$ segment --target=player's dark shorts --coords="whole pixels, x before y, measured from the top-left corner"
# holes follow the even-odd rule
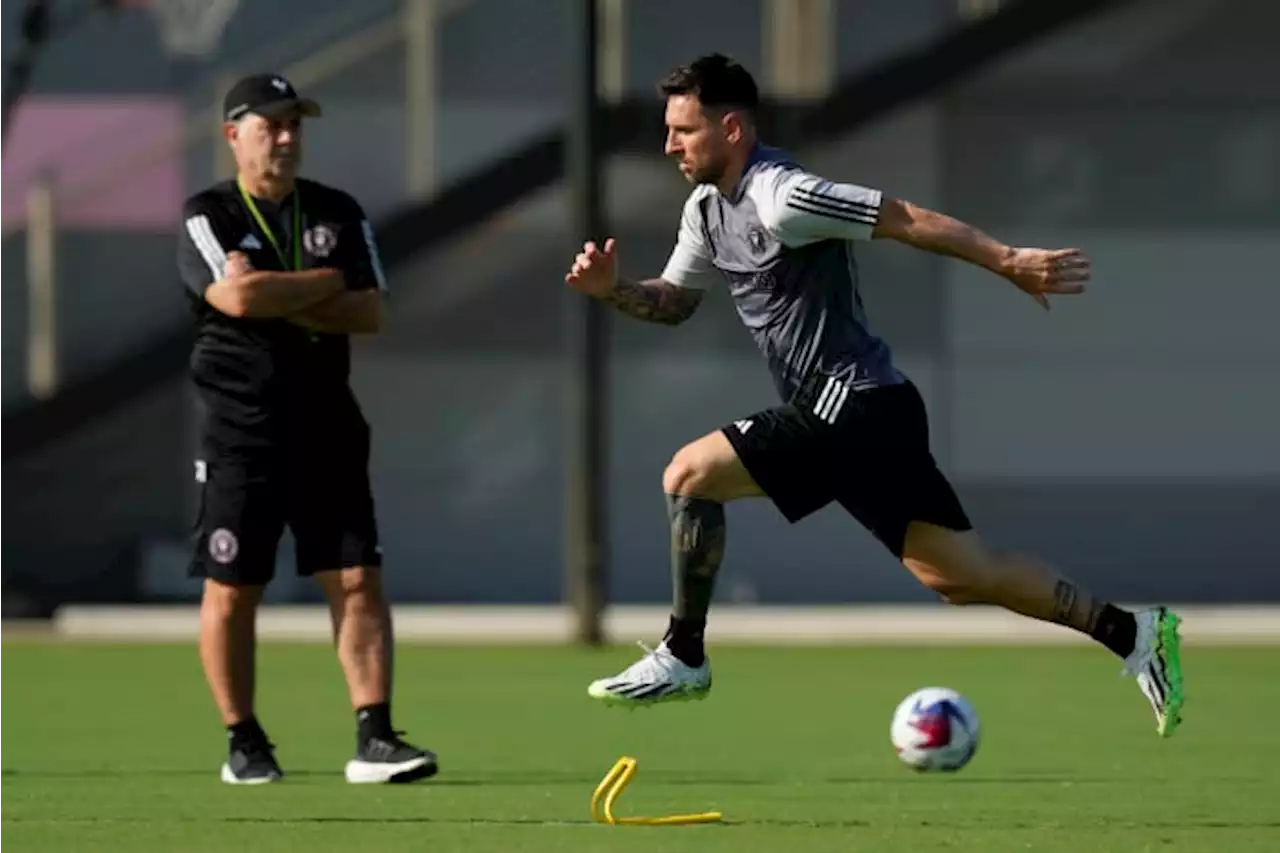
[[[264,585],[273,577],[279,542],[287,525],[296,544],[296,571],[301,575],[356,566],[373,567],[381,564],[374,504],[368,474],[369,444],[367,430],[313,447],[297,446],[285,449],[230,450],[205,441],[203,454],[196,461],[196,484],[199,494],[193,532],[194,541],[190,574],[236,585]]]
[[[901,557],[908,524],[915,520],[962,532],[972,527],[952,487],[937,466],[930,450],[927,411],[913,382],[856,391],[824,376],[806,385],[790,403],[753,414],[722,429],[752,478],[792,524],[836,500],[896,556]]]

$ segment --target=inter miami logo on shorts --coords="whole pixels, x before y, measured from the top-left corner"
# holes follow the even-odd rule
[[[309,254],[318,258],[323,258],[328,256],[336,246],[337,237],[333,229],[325,224],[319,224],[303,233],[303,239],[304,247]]]
[[[238,553],[238,540],[234,533],[225,528],[218,528],[209,536],[208,548],[210,555],[217,563],[225,565],[234,561]]]

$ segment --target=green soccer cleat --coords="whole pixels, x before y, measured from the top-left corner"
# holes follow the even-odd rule
[[[1181,711],[1184,703],[1183,680],[1180,657],[1179,617],[1164,606],[1136,613],[1137,631],[1134,651],[1125,660],[1125,673],[1134,675],[1141,690],[1151,704],[1157,720],[1157,731],[1161,737],[1171,736],[1181,723]]]

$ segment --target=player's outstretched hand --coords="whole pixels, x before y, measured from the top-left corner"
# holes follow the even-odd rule
[[[611,294],[617,281],[616,242],[612,237],[605,241],[602,251],[593,241],[585,243],[582,251],[577,255],[570,271],[565,277],[566,283],[576,291],[595,297],[603,297]]]
[[[1015,248],[1003,266],[1002,275],[1024,292],[1032,296],[1045,310],[1050,310],[1048,295],[1073,295],[1083,293],[1091,275],[1091,260],[1078,249],[1051,250],[1035,248]]]

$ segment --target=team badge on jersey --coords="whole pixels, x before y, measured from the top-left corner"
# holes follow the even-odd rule
[[[757,254],[761,254],[765,251],[766,245],[766,237],[762,228],[751,228],[748,232],[747,236],[748,242],[753,252]]]
[[[319,224],[305,231],[303,235],[304,247],[309,254],[315,257],[322,258],[327,257],[336,246],[337,237],[334,231],[329,225]]]

